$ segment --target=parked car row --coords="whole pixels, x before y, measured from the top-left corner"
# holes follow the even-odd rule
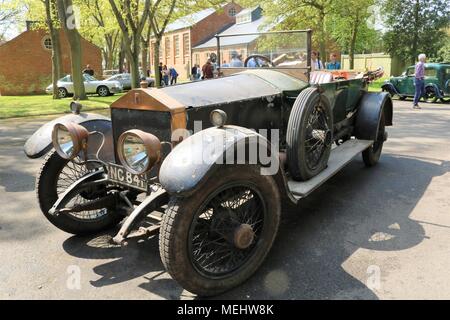
[[[97,94],[103,97],[122,92],[131,89],[131,75],[128,73],[114,75],[105,80],[98,80],[94,77],[83,73],[85,90],[89,94]],[[66,76],[58,80],[57,84],[58,88],[58,96],[61,98],[65,98],[74,94],[73,83],[71,75],[66,75]],[[141,81],[147,81],[149,87],[154,85],[155,82],[153,78],[141,76]],[[46,94],[53,94],[53,86],[51,83],[46,89]]]
[[[121,83],[123,87],[124,90],[129,90],[133,87],[132,86],[131,74],[127,73],[123,73],[119,74],[116,74],[106,79],[108,81],[117,81]],[[147,82],[149,87],[154,86],[155,81],[153,78],[147,77],[141,74],[140,79],[141,81],[145,81]]]
[[[427,63],[425,66],[425,94],[422,98],[427,101],[434,102],[440,100],[443,102],[450,102],[450,63]],[[414,83],[415,66],[409,66],[401,76],[395,77],[391,77],[390,79],[386,80],[382,87],[382,90],[388,92],[393,96],[398,96],[400,100],[404,100],[409,97],[414,97],[415,90]]]
[[[123,92],[123,88],[121,83],[119,81],[99,80],[87,74],[83,74],[85,91],[89,94],[97,94],[103,97],[111,95],[118,93]],[[71,75],[66,75],[66,76],[57,81],[58,91],[58,95],[60,98],[64,98],[74,94],[74,90],[73,83]],[[46,94],[53,94],[53,86],[51,83],[46,89]]]

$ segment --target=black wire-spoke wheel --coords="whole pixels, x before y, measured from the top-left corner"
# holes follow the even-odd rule
[[[332,128],[333,128],[330,107],[327,100],[319,94],[317,88],[312,87],[304,90],[300,93],[293,105],[289,119],[287,130],[287,161],[290,173],[293,178],[297,180],[307,180],[321,172],[326,167],[331,150],[331,145],[333,141]]]
[[[76,234],[92,234],[109,228],[119,223],[123,216],[117,214],[112,210],[106,208],[95,210],[65,213],[56,216],[48,213],[48,212],[60,195],[66,191],[72,184],[89,172],[86,166],[77,164],[71,161],[66,160],[60,157],[55,151],[51,151],[46,157],[38,175],[36,183],[36,188],[37,196],[41,210],[48,220],[58,228],[69,233]],[[106,189],[101,186],[95,189],[88,190],[74,196],[66,205],[68,208],[83,204],[100,197],[106,195]]]
[[[242,166],[227,166],[210,179],[192,196],[184,198],[172,198],[164,216],[160,232],[160,252],[163,263],[170,274],[176,280],[186,289],[194,293],[205,296],[217,294],[238,285],[249,277],[261,265],[273,242],[278,228],[280,212],[280,195],[273,177],[261,175],[258,167]]]
[[[327,116],[323,103],[319,102],[309,115],[306,128],[306,138],[304,143],[306,164],[310,170],[315,170],[321,164],[321,160],[327,148],[331,143],[331,128],[328,127]]]
[[[373,166],[377,164],[379,160],[381,155],[384,142],[386,140],[385,121],[385,115],[384,108],[381,112],[380,120],[379,121],[377,135],[376,139],[372,145],[364,151],[362,153],[363,160],[366,166],[369,167]]]
[[[259,192],[248,186],[231,184],[224,186],[222,191],[218,191],[211,196],[206,205],[198,210],[192,222],[188,241],[190,257],[198,272],[207,276],[219,278],[225,276],[239,268],[251,257],[260,238],[265,216],[267,215],[265,204]]]

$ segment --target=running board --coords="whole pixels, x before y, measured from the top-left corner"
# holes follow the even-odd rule
[[[373,140],[362,140],[352,139],[332,149],[328,162],[327,168],[317,175],[309,180],[305,181],[295,181],[291,179],[288,180],[288,186],[291,193],[298,199],[308,196],[312,192],[333,176],[357,155],[373,144]]]

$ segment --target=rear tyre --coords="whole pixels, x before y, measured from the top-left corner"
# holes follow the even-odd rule
[[[305,181],[316,175],[326,168],[331,150],[331,145],[333,141],[332,132],[333,127],[331,110],[327,100],[319,94],[317,88],[312,87],[306,89],[301,92],[294,103],[289,119],[287,130],[287,161],[290,174],[294,179]]]
[[[61,98],[66,98],[68,96],[68,92],[67,89],[66,89],[62,87],[58,88],[58,97]]]
[[[62,214],[55,216],[47,213],[56,201],[59,194],[63,193],[71,184],[88,172],[87,167],[78,165],[62,158],[53,150],[46,157],[38,175],[36,183],[36,189],[39,205],[45,217],[54,225],[58,228],[66,232],[79,235],[93,234],[114,226],[122,220],[123,216],[114,213],[113,211],[105,209],[75,213]],[[78,194],[71,202],[79,204],[87,200]]]
[[[372,146],[362,152],[362,157],[364,162],[367,167],[371,167],[377,164],[379,160],[381,155],[382,149],[385,139],[385,119],[384,110],[383,110],[379,121],[377,137]]]
[[[161,259],[169,274],[182,286],[189,291],[202,296],[212,296],[228,290],[240,284],[253,274],[261,264],[269,251],[277,233],[280,217],[281,206],[279,190],[272,176],[261,175],[258,167],[240,166],[226,166],[195,192],[195,197],[172,198],[164,215],[160,231],[159,242]]]
[[[438,101],[438,98],[434,88],[433,87],[429,87],[425,89],[425,94],[423,98],[424,98],[425,102],[427,102],[434,103]]]
[[[110,95],[110,93],[109,89],[105,86],[99,86],[97,90],[97,94],[102,97],[105,97]]]

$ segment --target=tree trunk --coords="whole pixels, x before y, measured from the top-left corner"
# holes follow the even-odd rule
[[[326,61],[326,46],[325,27],[325,14],[324,10],[321,10],[320,13],[320,17],[319,36],[320,37],[319,44],[320,60],[324,65],[324,61]]]
[[[349,66],[350,70],[353,70],[354,68],[354,63],[355,47],[356,43],[359,20],[357,17],[352,32],[352,34],[349,51]]]
[[[84,79],[82,73],[82,52],[80,35],[77,29],[73,7],[72,0],[58,0],[58,11],[61,24],[62,24],[68,40],[70,49],[71,71],[74,93],[74,100],[87,100],[84,84]]]
[[[49,30],[50,35],[52,43],[52,54],[51,58],[52,64],[52,77],[53,95],[53,99],[59,99],[57,82],[61,77],[62,73],[61,52],[60,46],[59,31],[55,29],[53,22],[54,16],[56,13],[56,4],[54,0],[46,0],[44,1],[46,12],[46,23]]]
[[[160,56],[159,58],[160,47],[160,43],[161,39],[160,38],[156,38],[156,40],[154,44],[154,53],[153,51],[154,58],[154,62],[153,66],[155,77],[155,87],[157,87],[157,88],[161,87],[161,76],[159,70],[159,64]]]
[[[129,69],[131,76],[132,88],[139,88],[140,86],[139,60],[140,46],[140,39],[133,36],[132,43],[132,48],[128,48],[126,52],[129,65]]]
[[[148,59],[149,61],[148,45],[146,42],[142,42],[141,57],[142,61],[141,62],[142,70],[145,76],[147,76],[147,72],[149,68],[148,69],[149,64]]]
[[[124,63],[125,55],[123,49],[122,49],[119,51],[118,64],[119,73],[123,73],[124,71]]]

